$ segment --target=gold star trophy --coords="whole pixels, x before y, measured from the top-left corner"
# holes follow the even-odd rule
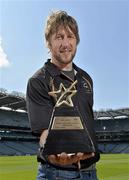
[[[77,92],[75,85],[77,84],[77,80],[71,84],[69,88],[67,88],[61,83],[59,87],[59,90],[55,90],[55,88],[54,87],[50,93],[49,91],[49,95],[53,97],[56,103],[55,104],[52,115],[51,120],[49,125],[48,134],[46,141],[44,145],[43,153],[48,155],[53,154],[60,154],[61,152],[65,152],[69,154],[73,153],[82,152],[94,152],[94,146],[87,129],[78,110],[74,105],[72,99],[72,98]]]

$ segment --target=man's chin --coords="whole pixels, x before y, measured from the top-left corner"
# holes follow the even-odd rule
[[[58,63],[66,65],[71,63],[73,60],[74,56],[70,55],[71,56],[55,56],[54,58]]]
[[[72,62],[72,58],[71,60],[68,60],[64,59],[66,60],[62,60],[59,62],[65,65],[70,64]]]
[[[60,58],[60,62],[62,62],[64,64],[68,64],[72,62],[73,61],[73,57],[69,56],[71,57],[65,56],[67,57]]]

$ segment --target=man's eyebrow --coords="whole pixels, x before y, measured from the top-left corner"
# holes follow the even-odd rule
[[[56,35],[62,35],[62,34],[57,32]]]
[[[56,39],[59,35],[61,37],[64,36],[60,33],[56,33],[55,35]]]
[[[74,33],[69,32],[68,35],[75,36]]]
[[[74,36],[76,35],[72,32],[68,30],[66,30],[67,35],[70,36],[68,35],[72,36]],[[63,35],[62,32],[56,32],[55,36],[62,36]]]

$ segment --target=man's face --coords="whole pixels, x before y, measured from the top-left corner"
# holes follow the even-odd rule
[[[60,65],[66,65],[72,62],[72,61],[74,57],[76,52],[77,42],[76,38],[72,31],[67,26],[67,29],[62,26],[61,25],[58,29],[58,31],[53,34],[50,39],[49,46],[48,46],[50,50],[52,55],[52,59],[55,64]]]

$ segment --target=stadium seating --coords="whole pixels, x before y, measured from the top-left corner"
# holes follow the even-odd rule
[[[115,119],[99,120],[95,120],[95,127],[96,131],[107,131],[116,132],[125,131],[129,132],[129,118],[121,118],[119,119]]]
[[[7,141],[0,141],[0,155],[35,155],[37,152],[39,145],[38,147],[38,143],[34,142],[17,141],[9,141],[5,140]]]
[[[104,143],[99,143],[99,146],[98,147],[101,153],[129,153],[129,143],[118,142],[110,143],[106,142]]]
[[[6,110],[0,109],[0,155],[32,155],[37,154],[37,151],[39,147],[38,141],[40,140],[35,136],[33,136],[30,129],[28,117],[26,112],[18,112],[14,110]],[[127,115],[126,117],[112,118],[108,118],[108,119],[103,117],[101,118],[95,118],[95,127],[96,135],[98,139],[98,147],[101,153],[129,153],[129,116]],[[118,110],[119,113],[123,112],[129,113],[128,109],[124,110]],[[103,114],[101,111],[101,115]]]
[[[21,113],[14,111],[9,110],[11,111],[9,111],[0,109],[0,125],[4,126],[3,125],[7,126],[6,125],[8,126],[21,127],[29,128],[29,122],[27,117],[27,113]]]

